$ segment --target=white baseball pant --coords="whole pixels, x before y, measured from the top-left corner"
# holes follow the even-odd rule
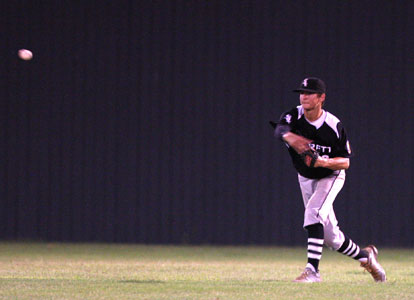
[[[321,223],[324,227],[324,244],[334,250],[339,250],[345,239],[343,232],[339,229],[338,222],[335,215],[333,207],[333,202],[345,183],[345,170],[340,170],[327,177],[320,179],[311,179],[298,175],[298,177],[305,209],[303,226],[305,227],[312,224]]]

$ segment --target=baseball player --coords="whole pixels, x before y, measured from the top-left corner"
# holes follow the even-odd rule
[[[293,281],[298,282],[320,282],[321,278],[318,268],[324,244],[332,249],[359,261],[362,267],[366,269],[378,283],[386,281],[386,275],[384,270],[377,260],[378,250],[372,245],[362,249],[340,230],[333,208],[333,202],[345,183],[345,171],[350,165],[351,148],[344,127],[337,117],[323,109],[326,96],[326,87],[324,82],[318,78],[311,77],[303,80],[299,88],[293,91],[300,94],[300,105],[282,114],[278,123],[271,122],[275,128],[274,135],[286,144],[294,166],[298,173],[298,179],[305,208],[303,228],[308,232],[307,257],[308,261],[304,271]]]

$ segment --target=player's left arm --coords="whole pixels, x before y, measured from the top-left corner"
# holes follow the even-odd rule
[[[314,167],[320,167],[327,168],[333,170],[339,170],[348,169],[350,165],[350,159],[345,157],[326,158],[322,157],[318,157],[318,158],[315,162],[315,163]]]
[[[340,122],[337,124],[337,128],[339,136],[337,147],[337,151],[338,157],[329,158],[320,156],[315,162],[314,167],[320,167],[327,168],[333,170],[347,170],[350,166],[350,158],[348,158],[352,156],[352,151],[347,136],[345,129]]]

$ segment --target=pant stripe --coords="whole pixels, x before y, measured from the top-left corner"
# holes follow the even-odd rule
[[[323,201],[322,202],[321,206],[319,207],[317,216],[319,217],[319,214],[323,207],[331,192],[334,187],[336,182],[338,178],[340,173],[338,173],[335,177],[335,178],[332,182],[332,184],[330,188]]]

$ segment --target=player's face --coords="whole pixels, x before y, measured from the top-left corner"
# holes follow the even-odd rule
[[[305,110],[312,110],[316,108],[321,108],[324,100],[325,100],[325,94],[320,94],[305,92],[301,92],[300,95],[300,102],[302,106]]]

